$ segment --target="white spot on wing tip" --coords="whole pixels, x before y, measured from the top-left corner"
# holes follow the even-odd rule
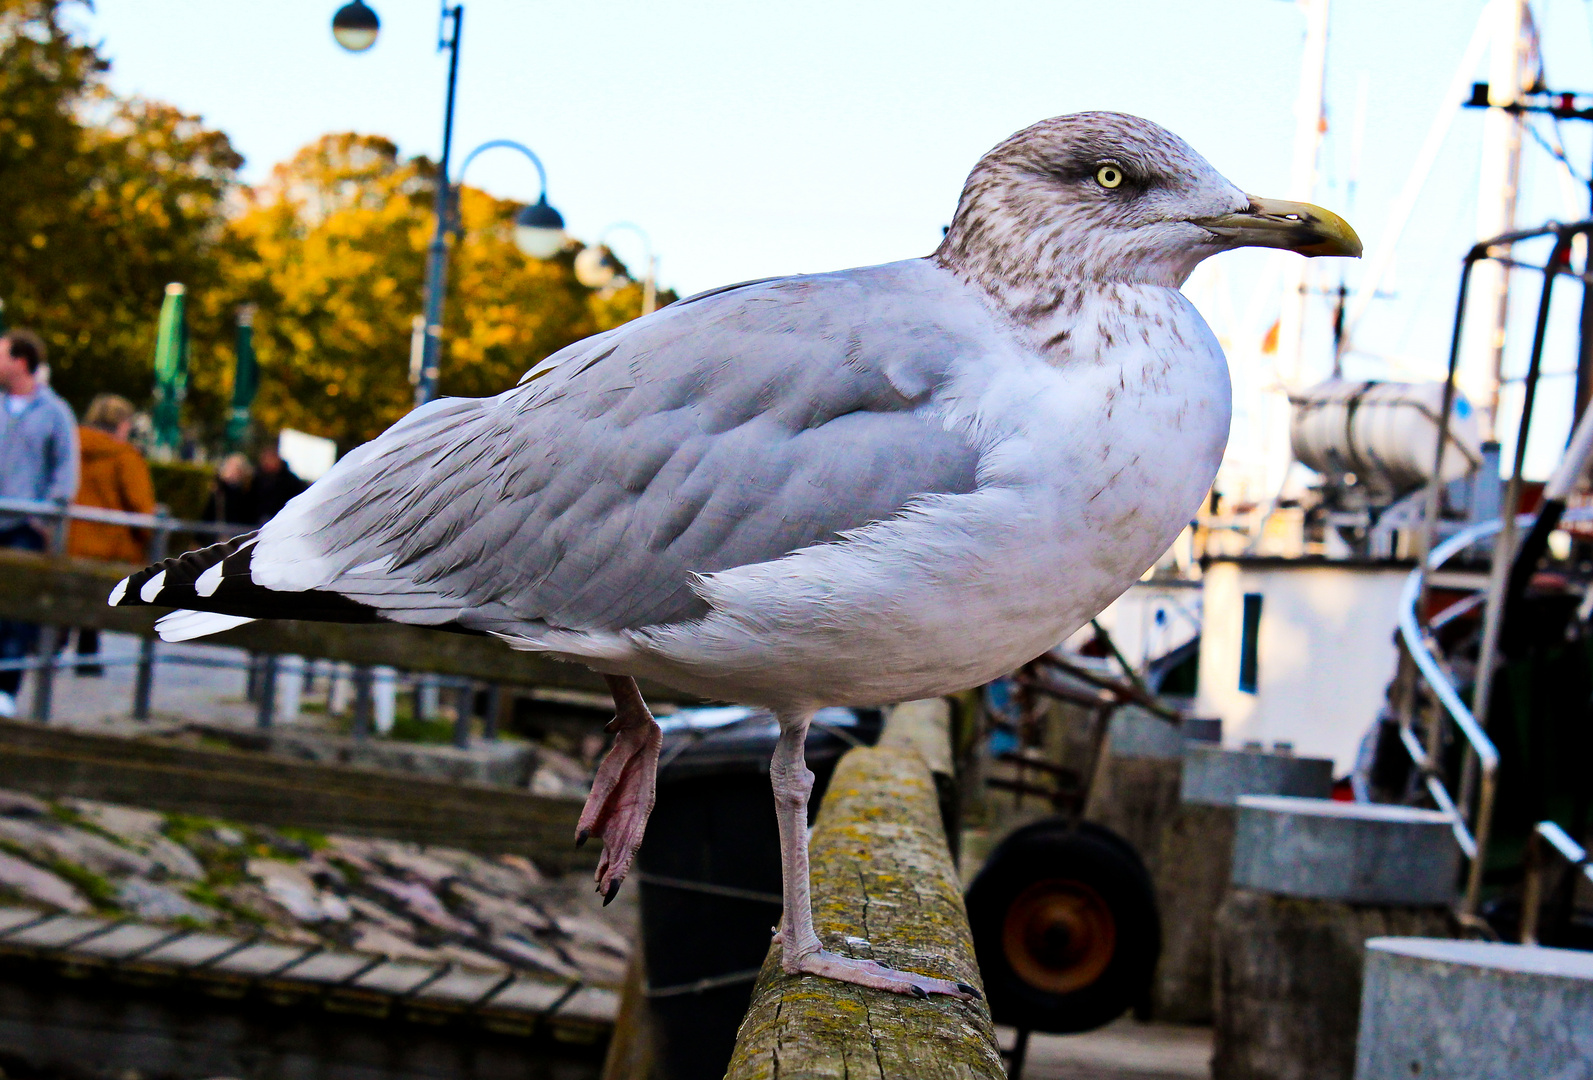
[[[140,597],[146,603],[156,603],[156,598],[163,587],[167,571],[162,570],[143,584],[140,590]]]
[[[107,600],[108,606],[116,606],[120,605],[126,594],[129,584],[129,578],[123,578],[114,586]]]
[[[177,610],[162,617],[156,621],[156,629],[163,641],[172,642],[184,641],[224,631],[256,620],[245,617],[189,610]]]
[[[220,561],[212,566],[199,575],[195,582],[195,588],[198,595],[208,597],[214,595],[222,581],[223,571],[223,565]]]

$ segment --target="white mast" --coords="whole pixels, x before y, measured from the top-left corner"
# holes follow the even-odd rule
[[[1282,289],[1273,385],[1278,391],[1265,394],[1262,447],[1266,491],[1280,492],[1292,459],[1288,441],[1288,391],[1301,388],[1307,380],[1302,357],[1304,323],[1312,276],[1306,259],[1288,255],[1279,257]],[[1299,83],[1294,111],[1295,134],[1288,199],[1312,202],[1317,181],[1319,153],[1325,128],[1324,100],[1330,0],[1296,0],[1306,22]]]
[[[1489,435],[1497,433],[1499,393],[1502,372],[1509,289],[1508,271],[1495,262],[1479,262],[1473,271],[1468,321],[1476,328],[1467,338],[1459,378],[1469,397],[1483,408]],[[1511,230],[1515,226],[1522,139],[1521,118],[1502,110],[1490,109],[1485,111],[1477,206],[1477,239],[1489,238]],[[1490,99],[1495,105],[1518,101],[1530,78],[1523,32],[1528,17],[1526,0],[1506,0],[1492,5],[1492,33],[1489,68]]]

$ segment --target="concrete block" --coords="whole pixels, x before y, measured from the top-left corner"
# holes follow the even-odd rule
[[[1290,797],[1239,796],[1231,879],[1232,885],[1280,895],[1353,903],[1416,906],[1442,905],[1452,899],[1457,888],[1461,854],[1448,817],[1440,812],[1397,806]]]
[[[1108,736],[1111,753],[1115,756],[1129,758],[1152,758],[1178,760],[1183,756],[1185,739],[1180,726],[1163,719],[1138,706],[1130,705],[1116,710],[1112,716]]]
[[[1301,757],[1260,751],[1238,751],[1209,746],[1189,744],[1185,752],[1182,783],[1183,802],[1210,805],[1233,805],[1240,795],[1285,795],[1326,799],[1331,793],[1334,766],[1330,759]]]
[[[1593,954],[1579,951],[1444,939],[1384,937],[1368,940],[1360,1016],[1355,1080],[1409,1080],[1414,1077],[1450,1080],[1494,1080],[1507,1077],[1593,1080]]]
[[[1356,1063],[1356,1041],[1367,940],[1397,935],[1437,937],[1454,932],[1449,908],[1358,904],[1274,895],[1236,887],[1228,893],[1217,916],[1214,967],[1215,1010],[1212,1076],[1225,1080],[1352,1080]],[[1423,1072],[1415,1080],[1454,1080],[1447,1075]],[[1496,1080],[1527,1080],[1528,1074],[1501,1073]],[[1408,1070],[1401,1080],[1414,1080]]]

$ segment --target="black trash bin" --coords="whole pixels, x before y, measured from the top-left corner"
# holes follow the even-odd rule
[[[738,1026],[750,1003],[755,976],[766,955],[780,914],[781,875],[777,827],[768,771],[779,728],[769,713],[739,707],[686,710],[659,720],[665,731],[656,802],[637,861],[643,938],[653,1030],[657,1033],[661,1076],[667,1080],[720,1080],[728,1064]],[[882,715],[876,710],[822,709],[806,743],[806,759],[816,778],[809,814],[815,814],[839,757],[855,742],[871,744],[878,738]]]

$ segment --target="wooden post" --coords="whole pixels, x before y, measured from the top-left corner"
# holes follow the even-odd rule
[[[922,757],[909,746],[899,744],[852,750],[837,767],[810,842],[815,922],[825,948],[945,979],[981,985],[957,875],[949,856],[934,780]],[[992,1023],[984,1003],[935,998],[921,1000],[808,976],[788,976],[781,970],[779,945],[770,948],[725,1080],[831,1078],[999,1080],[1004,1074]]]

